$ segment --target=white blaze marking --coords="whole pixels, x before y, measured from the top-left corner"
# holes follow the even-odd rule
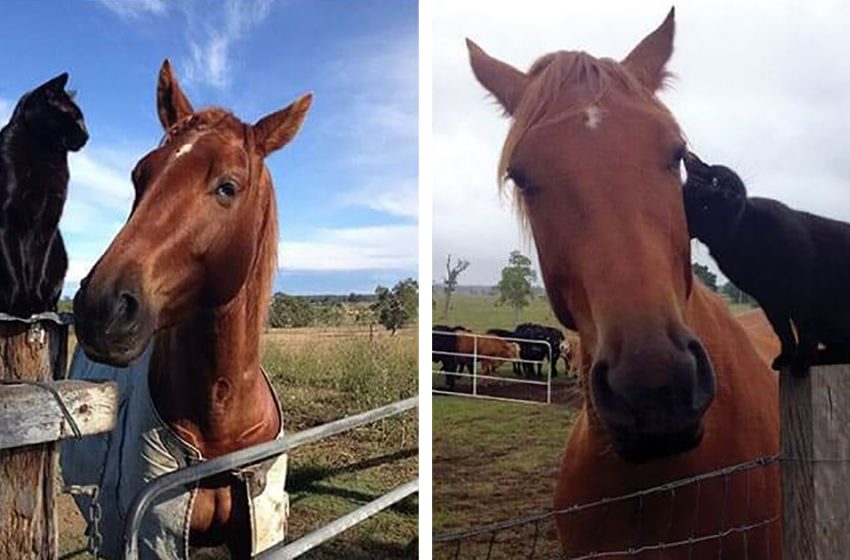
[[[596,105],[592,105],[585,109],[585,123],[588,128],[592,129],[596,129],[602,120],[602,111]]]
[[[174,154],[174,158],[176,159],[192,150],[193,146],[193,143],[186,143],[177,150]]]

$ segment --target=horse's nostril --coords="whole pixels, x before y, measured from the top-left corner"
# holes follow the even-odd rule
[[[138,301],[135,296],[134,296],[128,292],[121,292],[119,295],[119,308],[117,314],[125,321],[131,321],[135,319],[138,313],[139,305]]]

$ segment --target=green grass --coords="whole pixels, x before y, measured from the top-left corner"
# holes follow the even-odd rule
[[[437,396],[433,398],[433,531],[437,533],[515,518],[551,508],[555,482],[566,440],[575,418],[575,412],[563,406],[531,405]],[[493,558],[510,558],[528,555],[529,535],[524,534],[526,526],[519,533],[500,536],[500,544],[493,549]],[[463,557],[484,557],[489,543],[486,537],[481,540],[464,543]],[[538,551],[556,551],[555,536],[550,527],[541,527],[543,538]],[[451,558],[454,548],[435,546],[435,558]]]

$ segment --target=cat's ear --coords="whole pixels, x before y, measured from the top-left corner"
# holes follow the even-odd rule
[[[63,92],[68,81],[69,75],[66,71],[42,85],[41,88],[54,92]]]

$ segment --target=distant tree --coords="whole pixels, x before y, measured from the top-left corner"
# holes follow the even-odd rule
[[[346,308],[342,303],[337,301],[337,302],[318,304],[315,308],[314,313],[316,322],[325,326],[340,326],[345,321],[346,313]]]
[[[466,270],[471,263],[467,260],[458,258],[453,266],[452,263],[452,256],[449,254],[447,258],[446,267],[447,274],[443,281],[445,294],[445,299],[443,313],[443,318],[447,318],[450,305],[450,301],[453,293],[456,289],[458,284],[458,278],[462,272]]]
[[[272,299],[269,315],[269,325],[273,328],[302,327],[312,325],[315,319],[313,306],[308,300],[280,293],[275,293]]]
[[[532,267],[532,261],[520,252],[515,250],[510,253],[508,265],[501,270],[501,278],[496,287],[499,294],[498,304],[509,304],[513,310],[514,324],[518,323],[522,308],[527,306],[533,293],[532,283],[536,278],[536,274]]]
[[[748,294],[741,290],[731,282],[726,282],[719,291],[728,297],[731,303],[736,304],[741,304],[745,305],[758,306],[757,301]]]
[[[418,283],[412,277],[399,282],[391,289],[379,285],[375,292],[376,299],[372,306],[373,311],[382,325],[393,334],[400,328],[417,318],[418,310]]]
[[[693,273],[708,287],[713,291],[718,292],[717,277],[715,274],[709,270],[708,266],[697,263],[692,264]]]

